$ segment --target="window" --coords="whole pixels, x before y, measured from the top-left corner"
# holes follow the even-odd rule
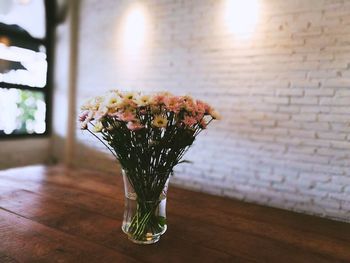
[[[50,112],[51,60],[51,49],[52,29],[50,21],[54,1],[50,0],[1,0],[0,3],[0,137],[3,138],[25,136],[36,136],[48,134],[50,129],[50,121],[49,123]]]

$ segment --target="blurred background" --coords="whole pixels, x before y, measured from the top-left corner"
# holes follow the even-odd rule
[[[194,163],[179,166],[172,183],[189,189],[342,220],[350,221],[350,1],[341,0],[119,0],[0,0],[0,169],[33,164],[60,164],[115,173],[119,172],[118,164],[91,135],[79,130],[76,122],[79,105],[89,97],[114,89],[148,92],[167,91],[180,95],[188,94],[208,102],[220,112],[224,119],[215,123],[199,136],[186,158]]]

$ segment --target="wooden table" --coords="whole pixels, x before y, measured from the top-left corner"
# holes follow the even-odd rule
[[[167,212],[168,218],[168,231],[157,244],[142,246],[131,243],[120,229],[123,210],[123,191],[121,177],[115,175],[98,173],[92,171],[68,169],[61,166],[50,167],[40,166],[33,166],[0,171],[0,262],[167,262],[309,262],[350,262],[350,224],[314,217],[193,192],[171,187],[169,191]]]

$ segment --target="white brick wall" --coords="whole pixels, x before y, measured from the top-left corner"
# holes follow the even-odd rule
[[[112,88],[133,89],[148,91],[167,90],[178,94],[189,93],[214,105],[223,114],[223,120],[214,124],[198,138],[186,158],[194,161],[193,165],[184,165],[179,168],[173,182],[184,187],[273,206],[350,221],[350,109],[350,0],[257,0],[260,4],[258,24],[253,35],[243,38],[235,35],[222,23],[223,0],[151,0],[141,1],[148,11],[149,23],[146,28],[147,44],[141,54],[124,56],[121,43],[122,33],[121,26],[131,0],[86,0],[81,3],[80,24],[78,94],[78,104],[87,97]],[[102,149],[89,135],[78,132],[76,162],[80,165],[110,170],[118,169],[108,156],[97,152],[90,153],[91,148]]]

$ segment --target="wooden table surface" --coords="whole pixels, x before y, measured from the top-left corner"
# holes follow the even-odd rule
[[[350,224],[333,221],[272,208],[265,207],[170,187],[167,206],[168,230],[157,244],[144,246],[137,245],[130,242],[120,228],[123,210],[123,190],[121,176],[98,173],[93,171],[69,169],[59,166],[50,167],[40,166],[28,167],[0,171],[0,262],[167,262],[316,262],[350,262]]]

